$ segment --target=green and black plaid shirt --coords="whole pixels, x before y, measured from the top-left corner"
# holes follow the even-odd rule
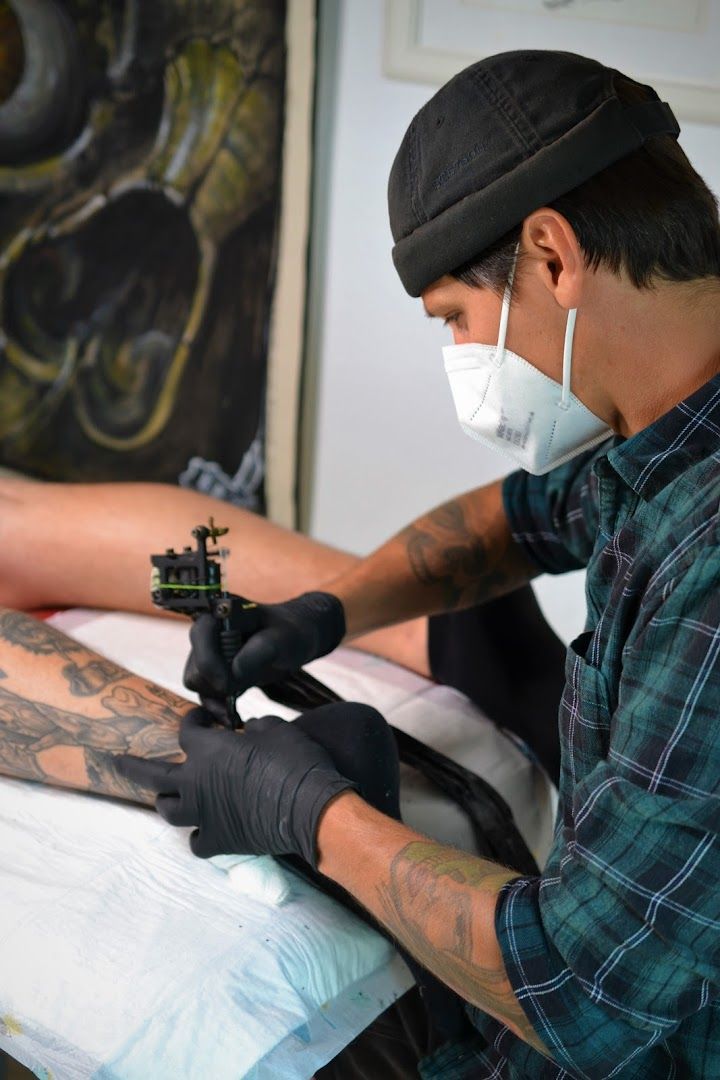
[[[496,925],[508,975],[525,1012],[555,1062],[548,1061],[496,1021],[473,1009],[473,1020],[484,1038],[449,1050],[422,1075],[447,1078],[636,1078],[640,1080],[720,1078],[720,465],[720,375],[646,429],[627,440],[616,439],[542,477],[516,472],[504,482],[505,505],[516,539],[543,571],[556,574],[587,566],[587,629],[568,647],[565,690],[559,714],[562,760],[558,816],[553,848],[542,877],[512,881],[504,890],[497,906]]]

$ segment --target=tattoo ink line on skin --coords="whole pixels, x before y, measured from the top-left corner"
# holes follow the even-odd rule
[[[98,694],[104,690],[113,682],[126,677],[127,672],[110,661],[104,658],[97,658],[82,666],[72,662],[66,665],[62,670],[63,677],[68,681],[70,693],[77,697],[88,697]]]
[[[7,610],[0,613],[0,637],[12,645],[18,646],[35,655],[58,655],[69,661],[74,653],[85,651],[83,646],[38,620],[23,613]]]

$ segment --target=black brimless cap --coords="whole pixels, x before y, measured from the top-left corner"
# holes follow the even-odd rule
[[[491,56],[463,70],[436,93],[418,113],[406,133],[391,170],[388,193],[394,264],[408,293],[416,297],[432,282],[477,256],[536,209],[555,200],[642,145],[649,136],[667,134],[678,137],[680,128],[671,110],[650,87],[644,87],[648,99],[639,104],[623,105],[614,89],[615,78],[628,78],[592,59],[560,51],[513,51]]]

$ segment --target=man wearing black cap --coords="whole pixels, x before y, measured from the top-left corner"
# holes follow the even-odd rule
[[[395,263],[406,289],[452,328],[454,343],[443,351],[459,421],[468,434],[509,454],[520,469],[421,518],[324,591],[261,609],[260,628],[232,662],[236,688],[269,681],[334,648],[342,638],[420,614],[473,606],[515,590],[540,573],[587,568],[587,629],[568,648],[559,725],[562,754],[556,836],[544,873],[534,878],[428,841],[364,801],[362,780],[342,773],[320,743],[276,720],[251,723],[240,739],[191,718],[185,735],[186,765],[170,768],[125,758],[118,767],[160,794],[158,808],[175,823],[197,825],[194,850],[294,852],[351,893],[425,966],[467,1002],[468,1027],[418,1066],[424,1077],[708,1077],[720,1075],[720,835],[720,537],[720,228],[715,200],[677,145],[678,123],[653,91],[591,60],[558,52],[517,52],[487,58],[451,80],[413,119],[392,169],[389,192]],[[228,689],[213,658],[213,626],[198,624],[189,669],[192,686],[219,697]],[[362,1075],[350,1054],[335,1075]],[[404,1075],[390,1066],[365,1076]]]

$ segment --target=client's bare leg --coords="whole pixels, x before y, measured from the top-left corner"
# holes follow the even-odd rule
[[[154,796],[114,773],[113,754],[127,752],[150,758],[182,759],[177,734],[180,719],[192,706],[190,702],[115,665],[48,625],[14,611],[0,610],[0,774],[119,797],[150,805]]]
[[[357,557],[280,527],[256,515],[210,497],[169,485],[132,483],[102,484],[55,484],[0,477],[0,604],[25,610],[37,607],[80,605],[143,612],[153,611],[149,596],[149,554],[188,543],[191,528],[213,515],[218,524],[229,525],[228,545],[232,552],[228,568],[229,589],[263,603],[283,600],[307,590],[320,588],[354,563]],[[422,674],[428,674],[426,619],[418,619],[356,639],[355,646],[388,658]]]

